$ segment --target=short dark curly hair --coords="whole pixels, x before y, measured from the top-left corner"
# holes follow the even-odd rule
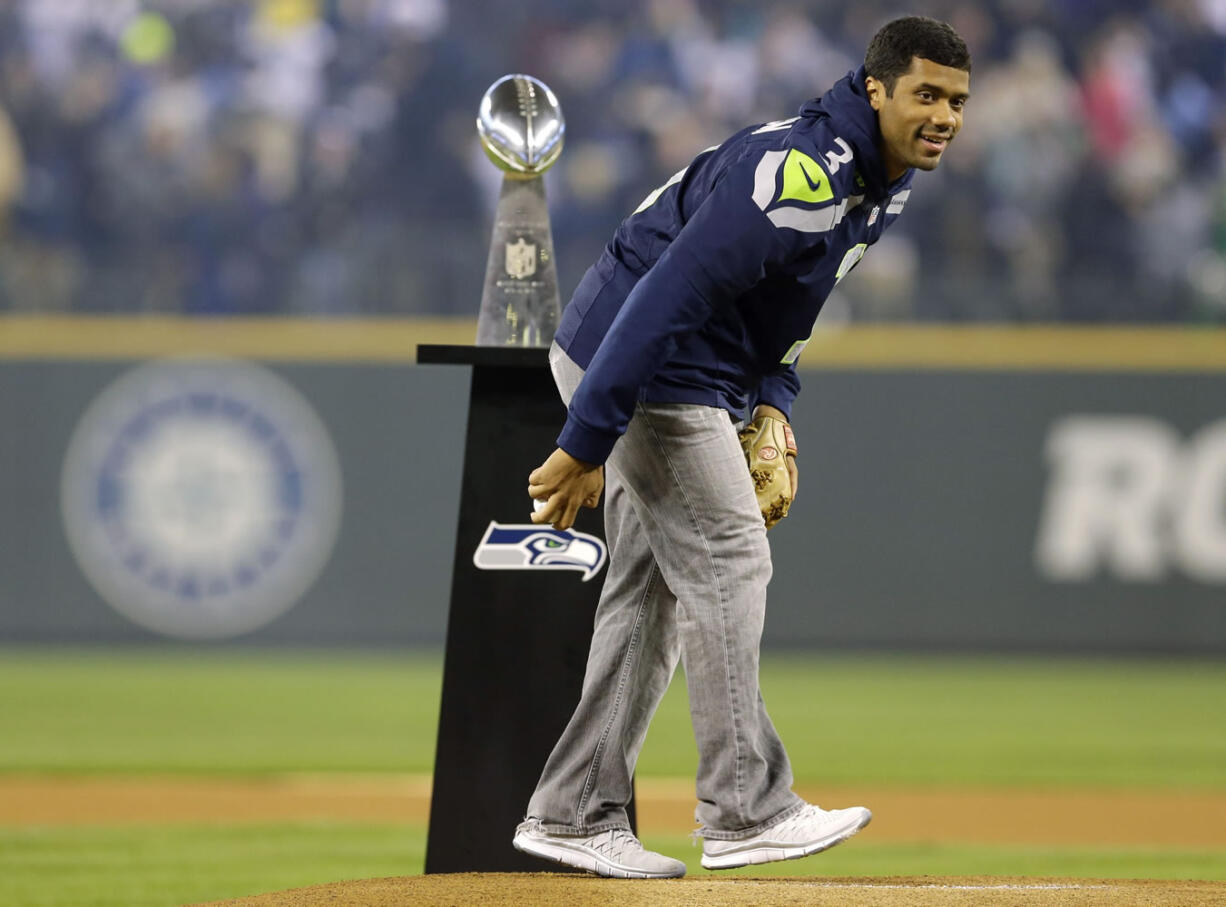
[[[948,23],[924,16],[907,16],[890,21],[878,31],[868,46],[864,62],[866,74],[880,81],[886,88],[887,95],[891,95],[898,77],[908,71],[915,56],[938,64],[970,72],[971,68],[971,57],[965,42]]]

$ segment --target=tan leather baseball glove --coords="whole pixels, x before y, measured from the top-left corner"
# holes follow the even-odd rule
[[[785,421],[768,416],[759,416],[740,431],[738,436],[745,455],[760,509],[768,530],[786,516],[792,501],[792,487],[785,457],[797,455],[797,449],[790,425]]]

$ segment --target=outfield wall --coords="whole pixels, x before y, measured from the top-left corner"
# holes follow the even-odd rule
[[[157,609],[182,609],[198,618],[189,635],[260,644],[440,643],[445,632],[468,379],[467,368],[413,364],[416,342],[466,343],[474,336],[471,322],[208,321],[9,318],[0,329],[0,642],[122,642],[160,639]],[[770,533],[776,562],[766,634],[767,645],[1226,652],[1226,334],[1205,331],[1119,329],[859,328],[818,336],[805,354],[802,394],[792,415],[801,449],[801,495],[791,517]],[[261,363],[274,376],[264,392],[235,383],[215,396],[136,366],[160,355],[213,353]],[[259,412],[277,412],[285,385],[316,415],[270,428]],[[241,632],[249,596],[274,599],[261,627]],[[144,609],[128,607],[145,593],[126,583],[139,573],[156,591]],[[507,463],[507,482],[522,483],[534,463]],[[334,453],[340,484],[322,481]],[[490,515],[499,522],[525,521],[519,513]],[[118,556],[108,581],[105,551]],[[212,609],[222,631],[206,633]]]

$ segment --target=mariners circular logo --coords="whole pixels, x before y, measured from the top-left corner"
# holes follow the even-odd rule
[[[152,362],[122,375],[89,406],[70,441],[62,473],[61,502],[68,542],[83,572],[100,595],[119,612],[149,630],[180,638],[215,639],[238,635],[264,625],[291,608],[316,579],[330,555],[341,519],[341,478],[336,453],[324,427],[306,400],[281,378],[254,364],[221,359],[187,359]]]

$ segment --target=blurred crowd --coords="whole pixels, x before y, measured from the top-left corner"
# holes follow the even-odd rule
[[[823,318],[839,320],[1146,321],[1226,322],[1226,0],[929,0],[924,3],[714,0],[524,0],[509,5],[444,0],[0,0],[0,311],[476,315],[500,176],[479,150],[473,122],[482,93],[501,74],[527,71],[555,89],[567,120],[567,149],[546,177],[563,301],[623,216],[697,152],[747,124],[786,117],[858,64],[875,28],[897,13],[922,12],[952,22],[976,58],[965,129],[937,172],[919,175],[906,214],[840,288]]]

